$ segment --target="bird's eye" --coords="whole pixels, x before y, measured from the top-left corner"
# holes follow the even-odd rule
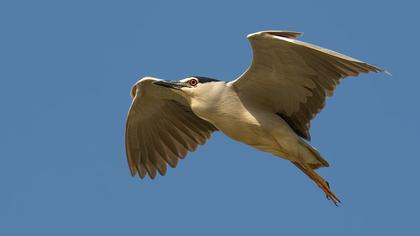
[[[188,84],[192,86],[196,86],[198,84],[198,80],[196,79],[192,79],[188,81]]]

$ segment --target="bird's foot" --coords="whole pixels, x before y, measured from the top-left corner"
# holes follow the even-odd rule
[[[329,183],[326,181],[319,175],[307,164],[304,163],[292,162],[300,169],[310,178],[323,190],[326,195],[327,199],[332,201],[337,207],[339,202],[340,204],[341,202],[335,194],[331,191]]]

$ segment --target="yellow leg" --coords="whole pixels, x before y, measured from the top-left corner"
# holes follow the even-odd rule
[[[341,202],[331,190],[327,181],[324,180],[321,176],[317,174],[309,164],[295,162],[291,162],[296,166],[310,178],[323,190],[329,200],[331,200],[337,207],[337,204]]]

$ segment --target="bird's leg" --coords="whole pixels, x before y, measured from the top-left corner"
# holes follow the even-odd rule
[[[337,207],[337,204],[341,202],[331,190],[327,181],[326,181],[311,168],[309,164],[295,162],[291,162],[296,166],[317,184],[324,192],[329,200],[331,200]]]

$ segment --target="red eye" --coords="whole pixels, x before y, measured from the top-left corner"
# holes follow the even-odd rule
[[[198,80],[194,79],[192,79],[188,81],[189,85],[194,86],[196,86],[198,84]]]

